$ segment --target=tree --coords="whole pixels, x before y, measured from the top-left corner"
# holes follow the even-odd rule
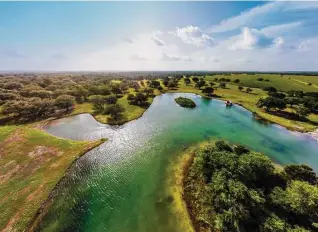
[[[149,88],[145,88],[144,91],[145,92],[147,97],[150,97],[148,96],[153,95],[154,91],[154,90]]]
[[[106,96],[105,99],[105,103],[108,104],[116,104],[117,102],[117,97],[114,95],[108,95],[110,96]]]
[[[307,165],[301,164],[291,164],[286,166],[285,166],[284,170],[288,176],[291,180],[296,180],[305,181],[311,184],[316,184],[317,182],[317,178],[315,173],[313,169]]]
[[[158,88],[160,85],[160,81],[155,80],[151,80],[149,86],[152,88]]]
[[[267,97],[266,99],[262,98],[257,102],[257,106],[261,108],[264,107],[265,107],[267,111],[271,111],[269,110],[274,109],[282,110],[286,108],[286,103],[283,99],[279,99],[271,97]]]
[[[300,103],[300,99],[297,97],[286,97],[285,100],[286,104],[289,104],[291,108],[292,107],[295,105],[299,104]]]
[[[137,93],[135,97],[134,104],[138,105],[139,106],[143,106],[147,104],[148,102],[147,103],[148,98],[145,94],[138,92],[140,93]]]
[[[5,83],[3,86],[4,89],[17,90],[19,90],[23,88],[23,84],[22,84],[18,82],[8,82],[10,83]]]
[[[240,155],[245,154],[249,152],[249,149],[248,149],[241,145],[235,145],[233,150],[235,154]]]
[[[128,94],[127,99],[129,101],[134,101],[135,100],[135,96],[132,94]]]
[[[197,81],[195,86],[200,89],[204,86],[205,86],[206,82],[203,80],[199,80],[198,83]]]
[[[205,87],[202,91],[202,93],[206,94],[208,96],[212,96],[214,91],[215,90],[211,87]]]
[[[276,215],[273,213],[268,217],[267,217],[265,221],[261,226],[261,231],[264,232],[285,232],[286,230],[286,222],[282,220]]]
[[[244,88],[242,86],[238,86],[238,88],[241,92]]]
[[[226,83],[222,82],[219,84],[220,89],[221,88],[226,88]]]
[[[275,87],[269,86],[271,87],[264,87],[263,90],[269,92],[277,92],[277,89]]]
[[[247,94],[248,93],[252,92],[252,88],[249,88],[249,86],[246,90]]]
[[[236,79],[232,82],[237,83],[241,82],[240,81],[239,79]]]
[[[106,103],[105,97],[101,95],[93,95],[90,97],[90,101],[92,102],[94,110],[97,112],[102,112],[104,110],[104,106]]]
[[[121,120],[123,118],[123,114],[122,114],[125,110],[125,109],[122,105],[118,104],[112,104],[110,105],[109,105],[105,108],[104,113],[105,114],[106,114],[110,115],[111,119],[115,121]]]
[[[185,77],[187,78],[184,78],[184,81],[186,85],[188,85],[192,82],[191,81],[189,77]]]
[[[111,92],[116,95],[122,94],[123,93],[119,85],[120,84],[112,84],[111,87]]]
[[[305,118],[310,114],[310,110],[307,108],[303,106],[298,106],[296,109],[296,114],[299,115],[297,116],[301,118]]]
[[[56,107],[57,106],[60,109],[67,109],[74,106],[75,100],[73,96],[69,95],[60,95],[60,96],[56,98],[54,103]]]
[[[167,86],[168,88],[169,89],[177,87],[177,83],[173,80],[170,80]]]
[[[221,140],[219,140],[215,142],[215,144],[216,148],[220,151],[226,151],[231,152],[233,151],[231,147],[225,142]]]
[[[193,76],[192,81],[196,83],[197,81],[198,83],[199,79],[198,77],[194,77]]]

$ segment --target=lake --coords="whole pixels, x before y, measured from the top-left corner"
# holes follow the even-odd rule
[[[84,155],[75,163],[54,193],[53,203],[48,212],[40,224],[38,230],[45,231],[105,231],[109,232],[140,231],[184,231],[182,220],[170,207],[173,198],[167,194],[166,189],[167,178],[171,175],[168,167],[183,150],[190,146],[199,142],[211,139],[223,139],[233,143],[241,144],[253,150],[266,154],[275,162],[280,164],[299,163],[309,164],[318,172],[318,143],[308,135],[296,132],[292,132],[274,124],[261,123],[253,117],[252,113],[239,106],[226,107],[223,101],[206,99],[194,94],[175,93],[177,94],[164,94],[155,98],[152,104],[142,117],[121,126],[110,126],[99,123],[90,114],[83,114],[53,121],[44,128],[48,133],[58,136],[78,140],[91,140],[107,137],[108,141]],[[197,107],[193,109],[186,109],[177,105],[173,99],[179,96],[189,97],[196,103]]]

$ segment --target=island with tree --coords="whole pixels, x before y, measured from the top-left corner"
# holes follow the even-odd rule
[[[195,102],[192,100],[188,98],[183,97],[179,97],[175,99],[175,102],[181,106],[181,107],[188,108],[195,108],[196,106]]]

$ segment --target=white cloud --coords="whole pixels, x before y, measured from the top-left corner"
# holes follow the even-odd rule
[[[311,37],[313,38],[309,38],[303,41],[299,44],[298,49],[300,51],[311,51],[318,50],[318,37]]]
[[[130,58],[132,59],[130,60],[143,61],[148,61],[149,59],[149,58],[142,56],[138,54],[133,54]]]
[[[240,14],[230,18],[221,21],[218,25],[214,25],[206,30],[209,33],[218,33],[230,31],[246,26],[252,25],[256,22],[263,23],[267,17],[271,14],[281,14],[285,12],[296,11],[301,11],[313,9],[318,9],[318,1],[312,1],[308,2],[304,1],[273,1],[275,2],[266,3],[260,6],[257,6],[240,13]],[[297,23],[292,23],[284,25],[288,28],[289,27],[298,26]]]
[[[158,46],[163,46],[166,44],[161,40],[157,38],[153,37],[152,37],[151,40]]]
[[[157,46],[163,46],[165,45],[164,41],[158,38],[160,36],[163,34],[161,31],[155,31],[154,30],[153,35],[151,39]]]
[[[296,28],[302,25],[302,22],[291,22],[293,23],[289,23],[283,24],[273,25],[263,28],[261,31],[268,35],[273,36],[279,36],[285,33],[295,29]]]
[[[270,3],[267,3],[263,5],[255,7],[243,12],[239,15],[229,18],[220,22],[220,24],[218,25],[213,26],[209,29],[207,31],[211,33],[221,32],[230,31],[241,27],[246,25],[252,21],[253,19],[262,15],[266,15],[269,11],[275,10],[283,3],[281,2],[274,2]]]
[[[191,57],[187,56],[180,56],[168,55],[165,53],[163,53],[162,56],[161,60],[164,61],[193,61],[193,59]]]
[[[123,41],[126,41],[128,43],[133,43],[135,42],[131,39],[133,38],[127,37],[123,39],[125,40]]]
[[[214,39],[208,35],[203,33],[201,29],[198,27],[190,25],[183,28],[177,28],[177,30],[173,32],[169,32],[170,35],[176,36],[180,38],[184,43],[194,45],[198,47],[210,47],[215,45],[216,43]]]
[[[234,42],[233,43],[229,48],[232,50],[247,50],[257,48],[264,48],[269,47],[273,45],[280,45],[284,42],[283,38],[280,37],[274,38],[265,34],[264,32],[255,29],[251,29],[246,27],[242,29],[242,33],[240,35],[233,38]]]

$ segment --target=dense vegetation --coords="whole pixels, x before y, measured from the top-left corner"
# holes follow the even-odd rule
[[[195,108],[196,106],[195,102],[188,98],[183,97],[179,97],[175,99],[176,103],[177,103],[181,106],[187,108]]]
[[[280,232],[291,231],[295,232],[318,231],[318,189],[316,173],[307,165],[289,165],[282,169],[275,168],[270,159],[264,155],[251,151],[240,145],[231,146],[223,141],[218,141],[197,151],[193,162],[188,171],[184,185],[185,197],[197,231],[253,231]]]

